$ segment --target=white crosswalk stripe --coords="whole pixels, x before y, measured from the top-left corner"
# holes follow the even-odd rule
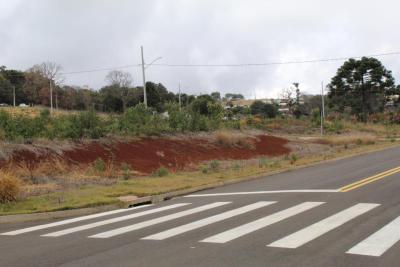
[[[101,226],[110,224],[127,220],[140,217],[143,216],[176,208],[188,205],[191,203],[178,203],[180,204],[175,204],[158,208],[152,209],[137,213],[127,215],[97,222],[92,223],[67,229],[42,235],[42,236],[49,237],[56,237],[65,235],[85,230]]]
[[[307,243],[332,230],[357,217],[375,208],[381,204],[360,203],[327,218],[303,229],[283,238],[268,245],[269,247],[290,248],[297,248]]]
[[[349,254],[354,254],[371,256],[375,256],[377,257],[382,255],[395,244],[400,240],[400,216],[370,236],[346,252]]]
[[[195,208],[184,211],[154,219],[135,224],[124,227],[119,228],[105,232],[90,236],[90,238],[107,238],[127,233],[136,230],[151,226],[157,224],[161,223],[175,219],[185,216],[193,214],[221,206],[231,203],[232,202],[216,202],[209,204],[205,205]]]
[[[46,237],[58,237],[119,222],[127,221],[124,227],[119,226],[104,230],[100,229],[97,234],[88,236],[89,238],[102,239],[125,234],[133,231],[163,223],[223,206],[233,202],[223,201],[225,202],[213,202],[171,213],[171,210],[191,205],[193,203],[178,203],[155,208],[152,204],[135,207],[128,209],[120,209],[48,223],[1,233],[0,236],[13,236],[55,227],[66,226],[53,232],[40,235]],[[380,206],[380,204],[370,203],[358,203],[316,222],[309,223],[303,228],[293,233],[283,233],[283,237],[267,245],[269,247],[296,249],[342,226],[348,222]],[[324,204],[326,202],[304,202],[291,207],[279,210],[271,214],[266,214],[261,218],[247,222],[234,228],[224,229],[220,232],[199,241],[203,243],[226,243],[295,216]],[[140,239],[143,240],[164,240],[170,238],[236,217],[242,218],[247,213],[253,212],[262,208],[278,203],[277,201],[259,201],[237,207],[206,217],[198,219],[161,231],[155,232]],[[355,240],[353,247],[347,249],[346,254],[380,257],[400,241],[400,216],[378,229],[372,229],[375,231],[363,240]],[[130,223],[129,220],[153,214],[160,213],[165,211],[170,211],[167,215],[154,216],[143,221]],[[315,212],[321,211],[324,209],[316,209]],[[75,226],[67,226],[76,222]],[[151,209],[138,210],[149,207]],[[84,222],[91,219],[91,222]]]
[[[299,214],[313,208],[323,204],[325,202],[305,202],[303,203],[284,210],[275,213],[257,220],[240,226],[221,233],[207,238],[200,241],[200,242],[213,243],[225,243],[232,240],[240,237],[273,224],[288,218],[295,215]]]
[[[206,226],[210,224],[222,221],[254,210],[276,203],[276,202],[265,201],[261,201],[235,209],[216,215],[190,223],[173,228],[159,233],[142,238],[142,239],[147,240],[162,240],[196,229]]]
[[[104,212],[90,215],[83,216],[75,218],[60,221],[52,223],[35,226],[21,229],[13,231],[2,233],[0,235],[9,235],[9,236],[22,234],[35,231],[54,227],[64,225],[70,224],[81,221],[93,219],[106,216],[111,215],[117,214],[134,210],[151,206],[152,204],[148,205],[139,206],[127,209],[121,209]]]

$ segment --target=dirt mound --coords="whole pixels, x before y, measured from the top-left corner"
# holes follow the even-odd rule
[[[210,160],[247,159],[259,156],[277,156],[289,153],[290,149],[285,146],[288,142],[288,140],[272,136],[261,135],[254,138],[254,146],[250,148],[242,147],[224,147],[204,138],[188,138],[184,139],[162,138],[144,138],[139,140],[127,142],[113,142],[109,143],[93,142],[86,144],[75,145],[73,149],[68,150],[64,150],[62,154],[52,152],[51,149],[42,150],[40,154],[25,150],[15,151],[9,161],[16,163],[25,163],[32,168],[44,161],[60,159],[74,165],[90,164],[96,159],[101,158],[105,161],[117,164],[127,163],[136,171],[147,174],[162,166],[172,170],[182,169],[187,166]]]

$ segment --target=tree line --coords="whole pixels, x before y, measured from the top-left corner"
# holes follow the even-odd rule
[[[93,109],[97,111],[123,113],[127,108],[135,106],[143,102],[143,86],[133,86],[131,73],[120,71],[111,71],[106,76],[107,85],[96,91],[84,87],[64,85],[60,66],[50,62],[44,62],[24,71],[8,69],[4,66],[0,67],[0,103],[13,104],[13,92],[15,91],[17,105],[23,103],[33,106],[38,105],[50,107],[50,87],[53,92],[53,107],[70,110],[86,110]],[[391,71],[386,69],[380,61],[375,58],[364,57],[360,59],[349,59],[340,67],[328,85],[328,93],[326,97],[328,111],[355,117],[361,121],[367,121],[369,116],[386,111],[397,112],[399,104],[400,85],[395,86],[395,80]],[[187,94],[178,94],[171,92],[161,83],[146,82],[148,106],[159,113],[165,111],[167,103],[180,103],[181,108],[192,106],[204,115],[207,111],[207,103],[224,102],[240,99],[244,99],[243,95],[228,93],[223,96],[218,92],[213,92],[209,95],[198,96]],[[315,109],[321,109],[320,96],[301,96],[306,101],[300,102],[300,94],[299,83],[294,83],[292,90],[283,90],[281,98],[285,98],[291,114],[297,117],[311,115]],[[227,118],[240,114],[244,115],[249,114],[271,117],[278,115],[278,106],[257,101],[249,108],[234,107],[227,112]],[[196,103],[192,103],[197,99]]]

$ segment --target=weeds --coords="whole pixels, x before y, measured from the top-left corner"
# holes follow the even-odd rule
[[[14,201],[16,201],[21,190],[21,187],[19,182],[17,178],[8,173],[2,172],[1,170],[0,175],[0,203],[8,203]]]
[[[95,171],[100,172],[100,173],[105,172],[106,168],[106,164],[103,159],[99,158],[97,158],[93,163],[93,167]]]
[[[238,147],[249,148],[254,148],[254,140],[255,139],[250,136],[239,133],[224,131],[219,131],[215,133],[215,137],[216,143],[225,147]]]
[[[294,154],[292,154],[290,158],[290,164],[293,165],[297,162],[299,158],[298,155]]]
[[[168,169],[164,168],[165,167],[161,167],[159,168],[152,173],[153,176],[159,177],[163,177],[168,176],[169,172]]]
[[[264,168],[268,166],[268,159],[266,157],[263,157],[259,158],[258,162],[259,168]]]
[[[214,160],[210,162],[210,170],[214,172],[218,172],[220,168],[220,162],[216,160]]]
[[[122,166],[121,164],[123,179],[126,180],[130,179],[131,175],[131,171],[130,166],[126,163],[122,163]]]

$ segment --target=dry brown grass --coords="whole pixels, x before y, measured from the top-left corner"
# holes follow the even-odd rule
[[[214,134],[215,142],[219,145],[226,147],[239,147],[250,148],[254,148],[254,145],[256,138],[250,135],[247,135],[242,133],[229,131],[219,131]]]
[[[11,202],[17,200],[18,197],[21,189],[21,186],[19,180],[14,176],[9,173],[1,171],[0,172],[0,203],[6,203]]]
[[[336,145],[346,145],[355,144],[359,145],[366,144],[375,144],[378,140],[378,136],[372,134],[360,133],[352,133],[350,134],[334,135],[330,136],[326,136],[317,140],[317,142],[321,144]]]

